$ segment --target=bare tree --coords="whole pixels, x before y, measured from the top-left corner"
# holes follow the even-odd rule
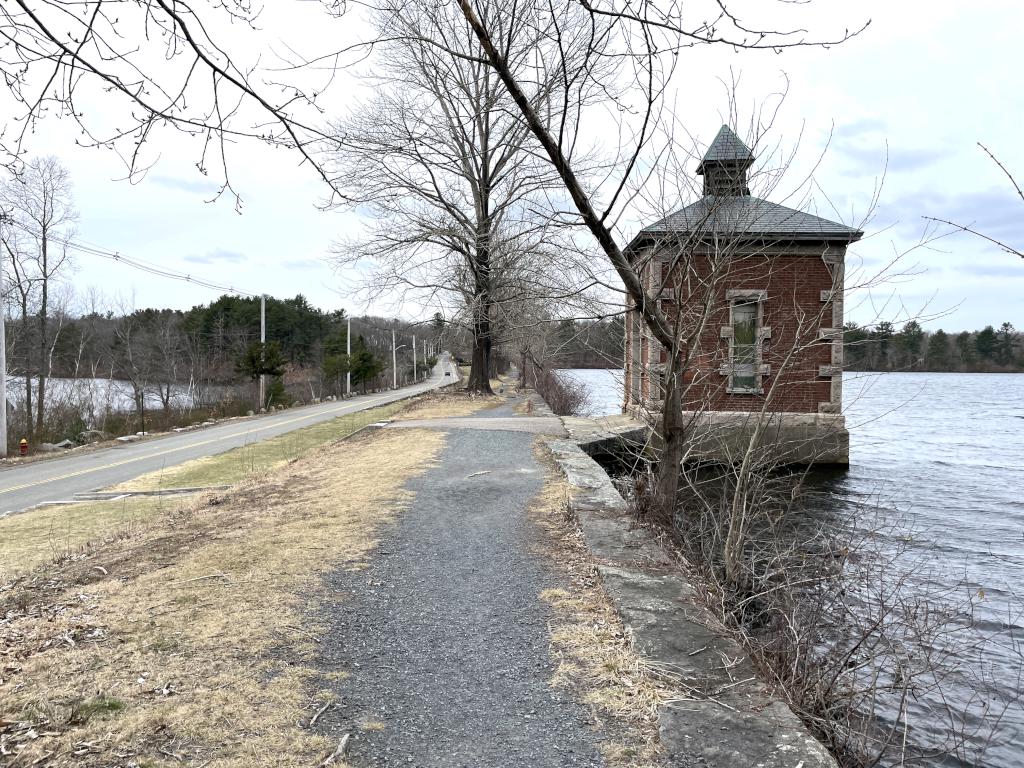
[[[52,363],[52,352],[61,324],[53,325],[51,316],[52,296],[56,283],[71,267],[68,245],[77,216],[73,206],[70,175],[57,158],[50,156],[30,160],[19,174],[7,179],[0,187],[0,206],[5,210],[8,224],[4,231],[3,249],[10,260],[10,278],[19,306],[23,326],[27,333],[31,317],[35,324],[35,350],[26,349],[26,398],[28,439],[43,431],[47,383]],[[33,430],[31,413],[33,409],[32,378],[36,378],[35,425]]]
[[[212,171],[221,178],[221,192],[235,193],[230,182],[228,149],[236,140],[248,138],[291,149],[312,161],[312,144],[331,139],[321,128],[321,100],[334,79],[335,70],[364,55],[366,41],[350,40],[346,33],[346,3],[325,2],[319,6],[320,22],[337,21],[342,44],[333,40],[318,51],[309,51],[310,35],[304,31],[301,46],[264,35],[259,18],[277,11],[237,0],[205,6],[157,0],[126,4],[91,0],[70,5],[59,0],[16,0],[0,5],[0,71],[13,106],[0,125],[0,158],[15,166],[25,152],[26,141],[38,121],[55,114],[75,121],[81,130],[79,144],[115,150],[122,157],[128,177],[140,177],[154,163],[157,152],[147,153],[149,144],[168,129],[197,140],[200,148],[196,166],[204,175]],[[319,164],[311,163],[325,184],[332,183]]]
[[[486,56],[539,145],[539,151],[558,173],[576,211],[576,220],[594,239],[622,283],[631,304],[672,361],[680,359],[683,342],[626,251],[615,223],[624,206],[631,202],[649,169],[657,166],[661,152],[652,147],[655,140],[666,127],[663,100],[680,52],[690,46],[724,44],[742,48],[771,50],[827,43],[810,40],[802,30],[779,30],[767,25],[756,29],[743,23],[721,2],[715,19],[690,24],[683,16],[684,8],[676,3],[528,3],[492,9],[472,0],[458,0],[458,5]],[[618,114],[621,145],[609,167],[603,196],[586,184],[579,167],[579,110],[587,103],[587,95],[596,90],[606,93],[605,115]],[[673,507],[678,485],[678,469],[685,447],[678,374],[665,376],[661,428],[663,459],[658,485],[663,506]],[[539,80],[535,73],[553,67],[563,72],[557,101],[574,106],[561,112],[558,120],[548,121],[535,107],[533,96]],[[534,40],[534,74],[517,71],[512,54],[516,30],[522,27],[539,31]],[[857,32],[845,31],[829,43],[843,42]],[[402,15],[404,6],[391,6],[394,15]],[[442,50],[444,41],[432,40]]]
[[[474,340],[468,389],[490,393],[491,357],[511,308],[533,296],[570,297],[583,290],[575,281],[575,266],[553,247],[557,232],[550,223],[544,194],[561,184],[550,166],[535,156],[529,131],[458,9],[450,5],[412,4],[401,15],[377,14],[378,34],[384,41],[378,48],[374,80],[379,95],[335,129],[346,145],[336,156],[338,186],[344,185],[351,205],[368,206],[377,223],[360,242],[338,244],[334,262],[340,266],[374,263],[363,287],[375,297],[402,295],[426,306],[441,304],[448,309],[449,320],[464,321]],[[557,68],[543,74],[548,79],[531,94],[531,108],[550,121],[560,107],[548,99],[562,75]],[[533,36],[516,28],[508,57],[514,68],[533,56]]]

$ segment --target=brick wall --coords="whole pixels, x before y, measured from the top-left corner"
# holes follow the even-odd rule
[[[833,289],[833,276],[818,250],[803,253],[741,256],[715,262],[708,256],[694,256],[678,266],[673,276],[664,274],[664,265],[657,266],[668,289],[661,306],[674,320],[677,314],[675,298],[681,299],[683,337],[705,324],[694,345],[694,363],[686,373],[687,392],[685,401],[687,410],[759,411],[773,386],[771,411],[817,413],[819,404],[831,399],[831,376],[821,376],[819,368],[832,364],[830,340],[821,337],[820,329],[833,327],[832,303],[822,301],[822,292]],[[729,341],[721,333],[730,323],[728,290],[764,290],[767,295],[763,305],[762,327],[771,329],[771,337],[763,340],[761,362],[769,367],[769,373],[760,377],[762,394],[727,393],[728,377],[719,371],[729,363]]]

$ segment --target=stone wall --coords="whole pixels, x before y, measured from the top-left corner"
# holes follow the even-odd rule
[[[670,766],[713,768],[836,768],[836,761],[806,729],[785,704],[772,698],[765,685],[756,678],[750,661],[739,645],[716,630],[713,616],[699,604],[694,588],[686,579],[650,530],[633,525],[627,506],[602,468],[573,441],[558,439],[547,444],[571,488],[570,509],[579,524],[603,582],[637,648],[654,666],[663,666],[679,676],[689,693],[686,699],[663,705],[659,718],[661,738]]]

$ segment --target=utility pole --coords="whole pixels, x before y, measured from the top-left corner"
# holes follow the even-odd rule
[[[266,320],[266,294],[262,294],[260,298],[261,308],[260,332],[261,354],[261,371],[259,380],[259,409],[266,407],[265,396],[265,375],[262,370],[265,365]]]
[[[348,369],[346,372],[346,395],[351,396],[351,316],[348,317],[346,340],[346,353],[348,361]]]
[[[414,378],[414,384],[417,380],[417,366],[416,343],[416,338],[413,334],[412,341],[413,360]]]
[[[392,337],[393,377],[393,389],[397,389],[397,357],[396,338],[394,328],[392,331]]]
[[[7,458],[7,385],[5,324],[6,306],[0,293],[0,457]],[[2,285],[2,257],[0,257],[0,285]]]

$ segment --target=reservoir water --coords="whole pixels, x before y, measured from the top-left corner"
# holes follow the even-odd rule
[[[1004,711],[1002,722],[981,764],[993,768],[1024,768],[1024,702],[1018,701],[1024,644],[1024,429],[1024,374],[894,373],[848,373],[844,375],[844,410],[850,435],[850,469],[814,477],[826,505],[868,505],[908,525],[899,543],[904,561],[928,564],[919,577],[935,588],[971,592],[974,602],[973,626],[989,638],[984,654],[963,654],[958,696],[987,701],[990,712]],[[590,390],[590,415],[618,414],[622,398],[621,370],[565,370]],[[971,760],[946,759],[925,764],[942,765],[972,765]]]

